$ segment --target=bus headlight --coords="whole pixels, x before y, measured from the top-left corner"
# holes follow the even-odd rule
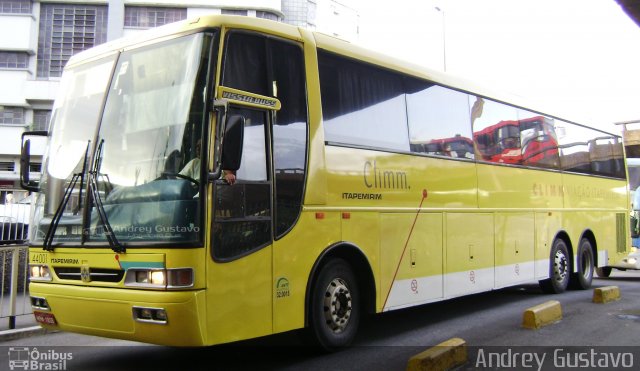
[[[51,281],[51,277],[49,267],[45,265],[29,265],[29,269],[30,279],[32,281]]]
[[[192,268],[153,269],[132,268],[127,270],[125,278],[125,286],[144,288],[169,289],[179,289],[192,287],[194,283],[194,276]]]

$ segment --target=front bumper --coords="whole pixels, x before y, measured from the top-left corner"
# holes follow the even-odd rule
[[[56,324],[42,324],[47,328],[113,338],[173,346],[199,346],[208,345],[206,339],[205,290],[181,291],[157,291],[65,285],[46,283],[31,283],[29,288],[31,297],[45,298],[50,310],[33,309],[38,312],[48,312],[54,315]],[[134,307],[161,308],[165,310],[167,315],[166,323],[151,323],[134,319]]]

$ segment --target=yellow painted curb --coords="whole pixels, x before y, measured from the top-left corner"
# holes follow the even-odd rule
[[[556,300],[552,300],[527,309],[526,309],[523,315],[523,320],[522,327],[530,329],[536,329],[558,321],[562,319],[562,312],[560,302]]]
[[[596,288],[594,290],[592,302],[596,303],[607,303],[613,301],[619,300],[621,297],[619,287],[615,286],[608,286],[604,287]]]
[[[410,358],[407,365],[407,371],[443,370],[448,370],[461,365],[467,362],[467,350],[466,343],[463,339],[457,338],[452,338],[420,353]]]

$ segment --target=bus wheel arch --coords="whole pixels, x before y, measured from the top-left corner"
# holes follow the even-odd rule
[[[573,250],[568,236],[563,230],[556,235],[553,241],[549,257],[549,278],[539,281],[541,289],[546,293],[557,294],[564,292],[568,287],[573,270]]]
[[[375,285],[373,279],[373,273],[367,259],[360,249],[350,243],[340,243],[327,248],[317,260],[312,269],[308,281],[306,293],[305,323],[315,342],[326,350],[332,351],[349,345],[355,337],[361,317],[365,312],[371,312],[375,310]],[[348,302],[350,319],[345,317],[345,313],[341,311]],[[347,327],[342,328],[345,318],[348,322]],[[324,299],[333,297],[335,300]]]
[[[591,230],[586,230],[581,237],[577,247],[575,257],[576,266],[571,276],[570,286],[574,289],[584,290],[590,288],[597,264],[597,247],[594,234]]]

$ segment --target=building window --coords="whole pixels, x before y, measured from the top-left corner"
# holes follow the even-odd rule
[[[63,68],[72,55],[105,42],[107,35],[107,6],[101,6],[47,4],[42,4],[41,9],[39,41],[38,40],[37,75],[40,78],[57,77],[61,76]]]
[[[247,10],[243,10],[227,9],[222,9],[221,12],[221,14],[226,15],[232,15],[247,16],[248,13]]]
[[[51,110],[34,110],[33,125],[32,130],[43,130],[48,131],[51,117]]]
[[[0,162],[0,171],[7,172],[11,172],[15,171],[15,163],[13,162],[6,162],[2,161],[4,162]]]
[[[29,172],[32,173],[40,173],[42,170],[42,164],[40,163],[30,163],[29,166]]]
[[[20,125],[24,124],[24,108],[19,107],[0,106],[0,124],[16,125]]]
[[[309,12],[308,7],[310,6],[314,7],[317,5],[313,2],[309,2],[308,0],[296,0],[292,1],[287,1],[282,3],[282,10],[285,15],[284,22],[296,26],[300,26],[307,27],[309,24],[308,14]]]
[[[2,0],[0,3],[0,13],[19,14],[31,14],[31,0]]]
[[[13,69],[26,69],[28,66],[28,54],[25,52],[20,52],[0,51],[0,68]]]
[[[280,20],[279,16],[273,13],[264,11],[256,11],[256,17],[259,18],[270,19],[268,20],[278,21]]]
[[[125,9],[125,15],[124,26],[132,28],[151,28],[186,19],[187,14],[186,9],[182,8],[150,7],[127,6]]]

